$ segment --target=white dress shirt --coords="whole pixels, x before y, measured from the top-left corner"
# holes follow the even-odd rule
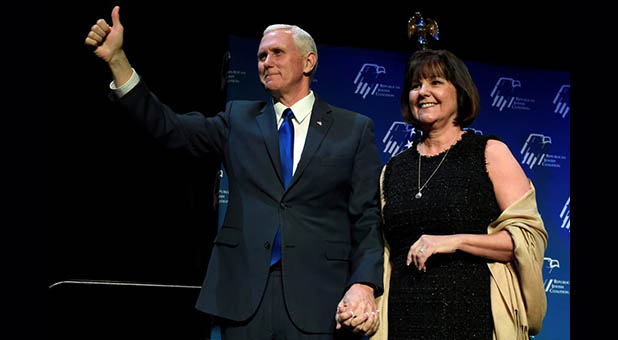
[[[113,80],[110,84],[110,88],[117,97],[120,98],[127,94],[129,92],[138,84],[140,79],[139,76],[133,67],[132,70],[133,71],[132,75],[126,83],[119,87],[115,87],[117,86]]]
[[[310,119],[312,109],[315,101],[315,94],[310,89],[310,93],[305,97],[294,104],[290,108],[294,114],[294,118],[292,119],[294,127],[293,173],[295,172],[302,153],[307,135]],[[140,78],[136,71],[133,69],[132,75],[126,83],[117,88],[113,80],[110,84],[110,88],[117,97],[120,98],[132,90],[139,82]],[[287,107],[279,102],[275,102],[274,106],[277,122],[277,127],[279,128],[283,120],[282,113]]]

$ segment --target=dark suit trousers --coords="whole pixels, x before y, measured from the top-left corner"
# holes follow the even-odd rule
[[[256,312],[249,320],[241,322],[235,322],[227,320],[220,320],[221,331],[223,340],[248,340],[246,339],[266,340],[359,340],[360,337],[346,330],[341,330],[337,331],[333,334],[323,334],[307,333],[302,331],[294,325],[288,314],[285,304],[282,283],[282,272],[279,270],[271,270],[263,298]],[[335,316],[335,310],[333,310],[333,319]]]

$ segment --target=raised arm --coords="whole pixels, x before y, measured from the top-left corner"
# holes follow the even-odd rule
[[[126,83],[131,76],[133,71],[122,47],[123,43],[124,28],[120,22],[119,13],[119,6],[115,6],[111,14],[113,26],[109,26],[107,22],[103,19],[99,19],[92,27],[85,40],[85,44],[95,48],[94,53],[108,64],[112,73],[115,85],[119,87]]]

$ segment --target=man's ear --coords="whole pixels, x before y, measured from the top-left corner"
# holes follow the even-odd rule
[[[306,56],[304,61],[304,65],[303,72],[306,74],[310,74],[311,72],[314,68],[317,62],[317,55],[313,52],[309,52]]]

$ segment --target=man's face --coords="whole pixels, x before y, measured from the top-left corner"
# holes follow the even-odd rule
[[[294,43],[291,31],[285,30],[277,30],[270,32],[263,36],[258,51],[258,68],[260,80],[268,92],[275,97],[280,97],[299,90],[303,83],[303,68],[305,64],[304,59],[299,53]]]

